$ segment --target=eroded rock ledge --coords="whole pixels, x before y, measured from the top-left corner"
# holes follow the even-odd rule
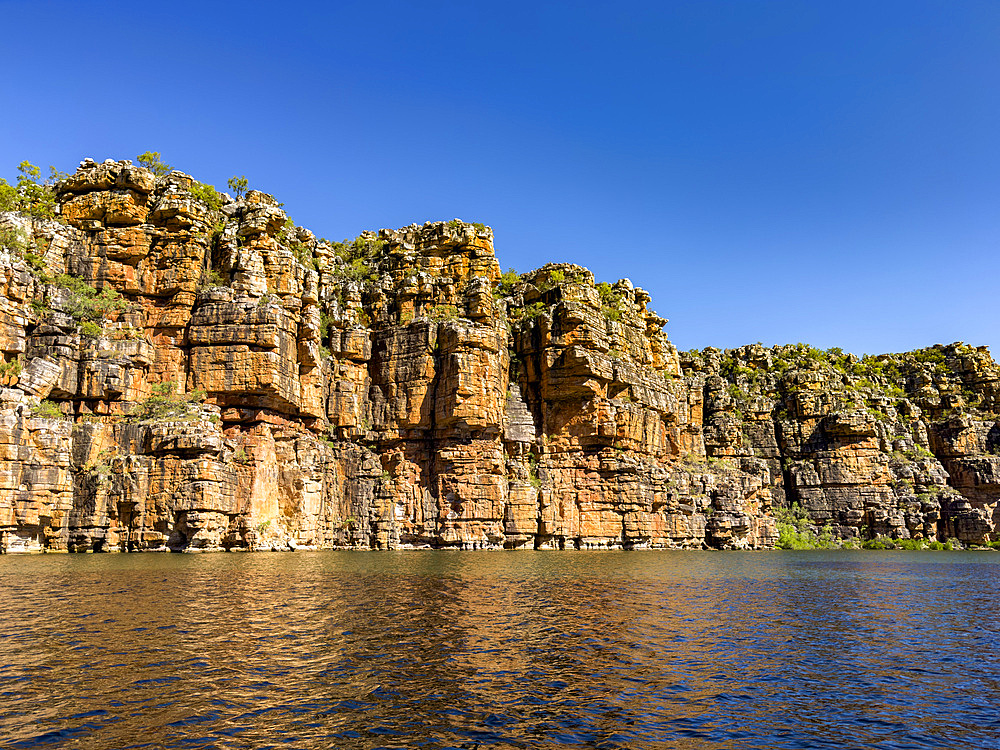
[[[986,350],[958,344],[863,360],[800,345],[677,354],[644,292],[626,280],[597,286],[586,268],[555,263],[519,277],[500,273],[490,228],[452,220],[364,234],[352,243],[329,243],[290,223],[273,198],[254,190],[239,200],[201,193],[190,176],[175,171],[160,177],[130,162],[87,162],[56,186],[58,220],[0,213],[5,248],[0,251],[0,543],[5,549],[94,550],[422,546],[476,548],[766,548],[776,542],[775,510],[796,503],[840,537],[949,538],[975,543],[997,539],[1000,490],[1000,372]]]

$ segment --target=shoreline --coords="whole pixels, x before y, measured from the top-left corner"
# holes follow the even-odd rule
[[[301,545],[294,548],[262,548],[258,549],[238,548],[204,548],[182,549],[157,548],[131,551],[118,549],[73,551],[54,549],[27,549],[7,550],[0,552],[0,556],[26,556],[62,555],[77,556],[171,554],[187,555],[218,554],[234,553],[239,554],[254,554],[308,552],[348,552],[371,553],[411,552],[491,553],[546,552],[587,553],[630,552],[693,552],[718,553],[781,552],[1000,552],[1000,544],[993,543],[997,546],[978,545],[964,546],[958,545],[935,547],[924,545],[920,547],[906,547],[897,545],[876,547],[840,546],[791,549],[776,547],[725,549],[698,547],[655,547],[563,548],[512,548],[490,547],[467,549],[456,547],[402,546],[386,549],[377,549],[365,547],[323,547],[312,545]]]

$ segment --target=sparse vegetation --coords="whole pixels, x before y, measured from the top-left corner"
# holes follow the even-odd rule
[[[623,292],[618,288],[611,285],[606,282],[602,282],[595,285],[600,298],[602,313],[607,320],[614,321],[619,321],[622,312]]]
[[[538,458],[534,453],[528,454],[528,466],[529,482],[535,489],[539,489],[541,487],[542,483],[538,473]]]
[[[89,336],[100,336],[102,329],[98,323],[114,313],[125,309],[129,305],[120,294],[110,287],[106,287],[99,292],[84,281],[78,277],[67,274],[61,274],[52,279],[53,284],[69,292],[63,308],[81,328],[81,332]]]
[[[533,320],[539,317],[547,310],[547,306],[541,301],[536,302],[520,307],[515,307],[511,308],[510,313],[511,317],[515,320]]]
[[[203,290],[214,287],[227,286],[229,282],[219,272],[213,269],[208,269],[204,271],[199,289]]]
[[[153,172],[156,176],[161,177],[165,176],[172,171],[172,167],[168,164],[164,163],[159,152],[147,151],[137,156],[136,161],[139,165]]]
[[[430,319],[438,322],[458,319],[459,315],[459,311],[456,305],[440,304],[432,307],[429,312]]]
[[[203,390],[197,389],[186,394],[178,393],[174,381],[166,381],[152,386],[150,396],[144,401],[134,406],[130,413],[131,418],[141,421],[190,421],[198,417],[202,411],[197,405],[207,397]]]
[[[66,417],[57,403],[47,399],[41,401],[37,406],[33,407],[32,412],[35,417],[51,419],[62,419]]]
[[[776,546],[780,549],[793,550],[816,549],[827,549],[839,546],[833,537],[831,528],[827,526],[822,528],[817,535],[812,529],[809,517],[805,509],[798,505],[793,505],[787,508],[776,508],[774,514],[779,535]]]
[[[4,379],[12,377],[16,377],[20,375],[23,369],[23,355],[20,354],[9,360],[0,357],[0,379]]]
[[[502,274],[499,282],[496,288],[496,295],[501,297],[510,295],[514,287],[520,280],[520,276],[513,268],[509,268],[506,272]]]
[[[476,222],[464,222],[458,219],[454,219],[447,222],[447,226],[450,228],[460,228],[464,226],[469,225],[475,228],[479,232],[485,231],[486,227],[485,224]]]
[[[211,210],[216,211],[221,208],[223,199],[221,194],[212,185],[194,181],[188,189],[191,195],[207,205]]]
[[[0,211],[20,211],[39,218],[54,218],[56,211],[54,184],[65,175],[50,166],[50,178],[46,181],[41,181],[41,169],[27,161],[22,161],[17,168],[19,173],[15,186],[0,177]]]
[[[235,200],[240,200],[245,197],[248,190],[248,181],[246,176],[238,176],[230,177],[227,183],[228,187],[233,191]]]
[[[373,237],[371,233],[364,233],[353,240],[330,243],[336,257],[341,260],[341,264],[332,269],[332,273],[340,278],[368,282],[373,282],[378,278],[377,265],[385,245],[385,241]]]

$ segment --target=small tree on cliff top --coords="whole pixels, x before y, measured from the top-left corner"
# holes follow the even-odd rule
[[[51,184],[64,175],[50,166],[51,180],[41,183],[41,170],[36,166],[24,160],[18,167],[20,174],[15,185],[11,185],[0,177],[0,210],[21,211],[42,218],[52,218],[55,214],[56,199]]]
[[[242,199],[246,194],[248,187],[248,179],[244,176],[233,177],[228,180],[228,186],[233,190],[235,198],[238,200]]]
[[[137,156],[136,160],[139,165],[151,171],[156,175],[161,177],[166,175],[172,170],[171,166],[163,162],[159,152],[155,152],[147,151]]]

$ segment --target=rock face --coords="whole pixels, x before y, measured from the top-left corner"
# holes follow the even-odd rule
[[[766,349],[757,344],[723,352],[713,349],[684,354],[681,361],[689,386],[704,393],[704,433],[707,454],[718,458],[754,456],[768,463],[771,495],[779,505],[800,504],[816,525],[826,525],[840,538],[947,539],[975,544],[996,541],[1000,514],[1000,370],[985,349],[954,343],[903,354],[859,358],[834,350],[823,352],[801,344]]]
[[[841,536],[953,537],[972,542],[995,539],[1000,491],[1000,428],[997,424],[1000,373],[986,351],[958,345],[864,360],[798,347],[678,353],[663,332],[665,321],[647,308],[650,296],[627,281],[599,285],[583,267],[555,263],[519,277],[499,270],[489,228],[453,220],[365,234],[350,243],[330,243],[291,223],[273,198],[255,190],[235,201],[175,171],[161,177],[129,162],[87,162],[56,186],[56,220],[9,212],[0,215],[0,545],[6,549],[95,550],[424,546],[474,548],[769,547],[776,541],[775,509],[797,502]]]

